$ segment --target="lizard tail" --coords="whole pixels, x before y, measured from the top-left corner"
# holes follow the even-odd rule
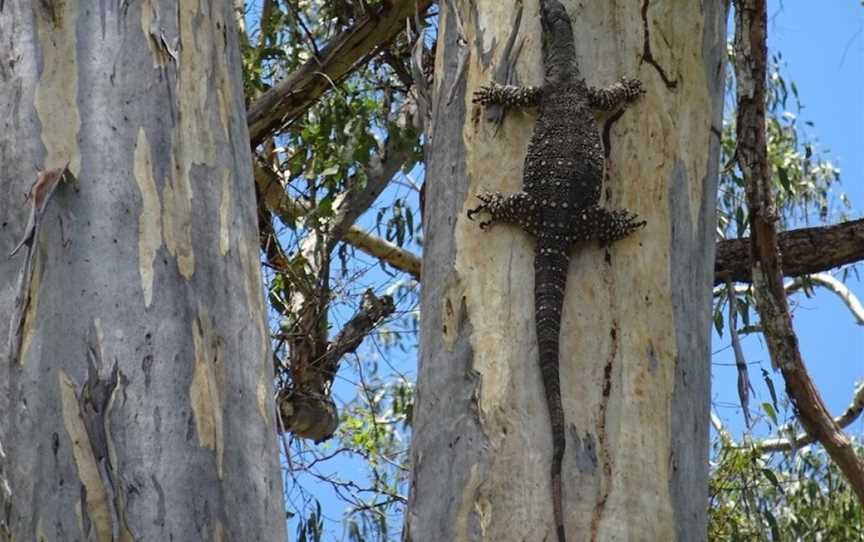
[[[561,313],[567,276],[568,258],[565,250],[540,246],[535,257],[535,312],[540,368],[549,412],[552,435],[553,453],[551,464],[551,482],[554,518],[556,525],[558,542],[565,542],[562,502],[561,474],[563,456],[565,448],[565,429],[563,409],[561,398],[559,368],[559,344]]]

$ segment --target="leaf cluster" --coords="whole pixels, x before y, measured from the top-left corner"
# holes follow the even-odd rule
[[[755,448],[739,448],[719,438],[714,445],[716,462],[712,467],[710,484],[709,539],[720,541],[788,540],[799,541],[842,541],[864,540],[864,512],[839,470],[827,457],[823,450],[809,447],[792,454],[780,454],[767,458]],[[864,451],[859,445],[859,454]]]

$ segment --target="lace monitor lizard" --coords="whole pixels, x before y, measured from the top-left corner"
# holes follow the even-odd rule
[[[587,85],[578,68],[571,19],[562,4],[556,0],[540,0],[543,56],[545,74],[542,86],[522,87],[490,83],[474,93],[473,101],[484,106],[499,105],[506,108],[536,107],[539,112],[524,164],[522,191],[517,193],[483,192],[477,195],[482,204],[468,211],[469,220],[478,212],[486,212],[491,218],[479,224],[484,230],[495,223],[510,223],[520,227],[536,239],[535,269],[535,315],[540,367],[551,423],[553,450],[551,465],[551,482],[554,518],[559,542],[565,542],[561,489],[561,472],[565,441],[565,429],[559,377],[559,340],[561,317],[570,251],[575,243],[594,240],[607,243],[623,238],[644,225],[635,215],[625,210],[607,210],[599,205],[605,164],[600,132],[594,116],[594,110],[612,111],[641,96],[644,92],[640,80],[625,78],[607,88],[594,88]]]

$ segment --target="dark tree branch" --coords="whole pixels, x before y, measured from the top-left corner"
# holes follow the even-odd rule
[[[332,383],[338,368],[339,361],[347,354],[355,352],[363,340],[378,324],[395,311],[395,305],[391,296],[387,295],[377,298],[370,288],[364,292],[359,310],[348,322],[329,345],[325,354],[321,359],[316,361],[315,365],[320,371],[328,385]]]
[[[792,324],[785,290],[776,225],[778,218],[767,154],[765,100],[767,56],[767,13],[766,0],[738,0],[735,5],[735,63],[737,108],[736,129],[738,161],[745,183],[751,233],[750,256],[756,306],[773,365],[780,370],[801,424],[810,437],[820,442],[844,475],[860,502],[864,505],[864,462],[857,454],[850,440],[829,413],[804,364]]]
[[[291,431],[295,436],[318,442],[329,439],[338,427],[338,411],[329,391],[336,374],[341,357],[356,350],[363,340],[379,323],[396,310],[391,296],[376,297],[370,289],[364,293],[360,308],[328,346],[325,354],[313,363],[312,371],[316,374],[316,384],[321,388],[297,387],[280,390],[277,400],[277,404],[281,422],[281,431]]]
[[[367,192],[356,195],[353,200],[349,198],[344,199],[344,208],[340,207],[330,235],[334,241],[343,240],[367,254],[383,261],[400,271],[407,273],[417,280],[420,280],[420,258],[409,251],[370,233],[351,223],[368,208],[392,176],[392,172],[400,170],[400,159],[405,158],[401,152],[396,152],[397,156],[391,156],[384,160],[376,160],[368,172],[370,176],[366,186]],[[277,216],[286,224],[292,224],[311,211],[308,205],[289,196],[280,182],[276,172],[259,162],[255,164],[254,172],[259,204],[259,212],[269,217],[270,213]],[[262,235],[262,249],[271,248],[265,242],[268,238]],[[264,228],[267,224],[267,219],[261,219],[262,233],[268,233]]]
[[[729,328],[731,341],[733,349],[738,377],[737,385],[740,402],[745,419],[746,428],[750,429],[751,425],[749,406],[749,392],[752,387],[749,378],[747,363],[743,351],[737,329],[737,316],[738,312],[737,299],[733,285],[731,280],[727,282],[727,289],[729,316]]]
[[[829,226],[796,229],[780,233],[778,237],[782,259],[784,276],[791,277],[822,272],[864,259],[864,218]],[[750,241],[749,237],[722,241],[717,244],[714,285],[721,285],[728,279],[737,282],[751,282],[752,278],[748,254]]]
[[[336,36],[321,49],[319,57],[311,59],[284,80],[266,92],[252,104],[247,113],[251,144],[254,148],[302,113],[324,93],[332,84],[341,80],[355,69],[361,61],[368,58],[374,51],[387,44],[405,28],[404,21],[414,15],[415,9],[424,12],[432,4],[432,0],[396,0],[382,3],[374,12],[366,16],[351,28]]]
[[[411,252],[366,231],[355,225],[351,225],[345,233],[343,240],[366,254],[381,260],[398,270],[410,274],[415,280],[420,280],[420,258]],[[277,216],[285,223],[292,223],[310,211],[307,206],[287,195],[281,185],[277,182],[275,173],[271,172],[260,166],[256,166],[255,175],[257,186],[260,196],[259,200],[267,213],[271,213]]]

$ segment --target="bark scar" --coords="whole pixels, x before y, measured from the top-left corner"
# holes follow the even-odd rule
[[[604,512],[609,496],[612,477],[612,460],[607,439],[606,417],[611,393],[613,366],[619,344],[617,331],[619,326],[617,320],[613,320],[610,335],[611,349],[604,368],[602,395],[600,399],[599,410],[596,425],[597,445],[602,472],[598,497],[593,511],[590,530],[592,541],[597,540],[599,524]]]
[[[118,390],[124,386],[125,378],[119,369],[116,358],[108,377],[100,377],[99,368],[105,366],[102,354],[101,334],[95,324],[91,329],[87,343],[87,357],[88,363],[87,378],[78,395],[79,411],[98,466],[99,475],[108,497],[108,504],[110,508],[112,536],[114,540],[121,540],[121,530],[128,536],[128,527],[125,521],[125,508],[121,491],[110,427],[110,415],[116,400]]]
[[[455,72],[455,76],[447,93],[446,105],[450,105],[455,97],[456,88],[463,78],[470,53],[467,40],[465,37],[464,26],[460,13],[451,0],[446,0],[447,7],[449,12],[448,15],[453,15],[455,19],[458,36],[457,41],[458,48],[457,57],[457,67]]]
[[[662,67],[653,56],[650,46],[650,38],[648,20],[648,14],[649,0],[643,0],[641,11],[643,26],[643,45],[642,62],[646,62],[650,65],[655,68],[667,88],[671,90],[677,89],[678,85],[678,80],[673,80],[669,78]]]

